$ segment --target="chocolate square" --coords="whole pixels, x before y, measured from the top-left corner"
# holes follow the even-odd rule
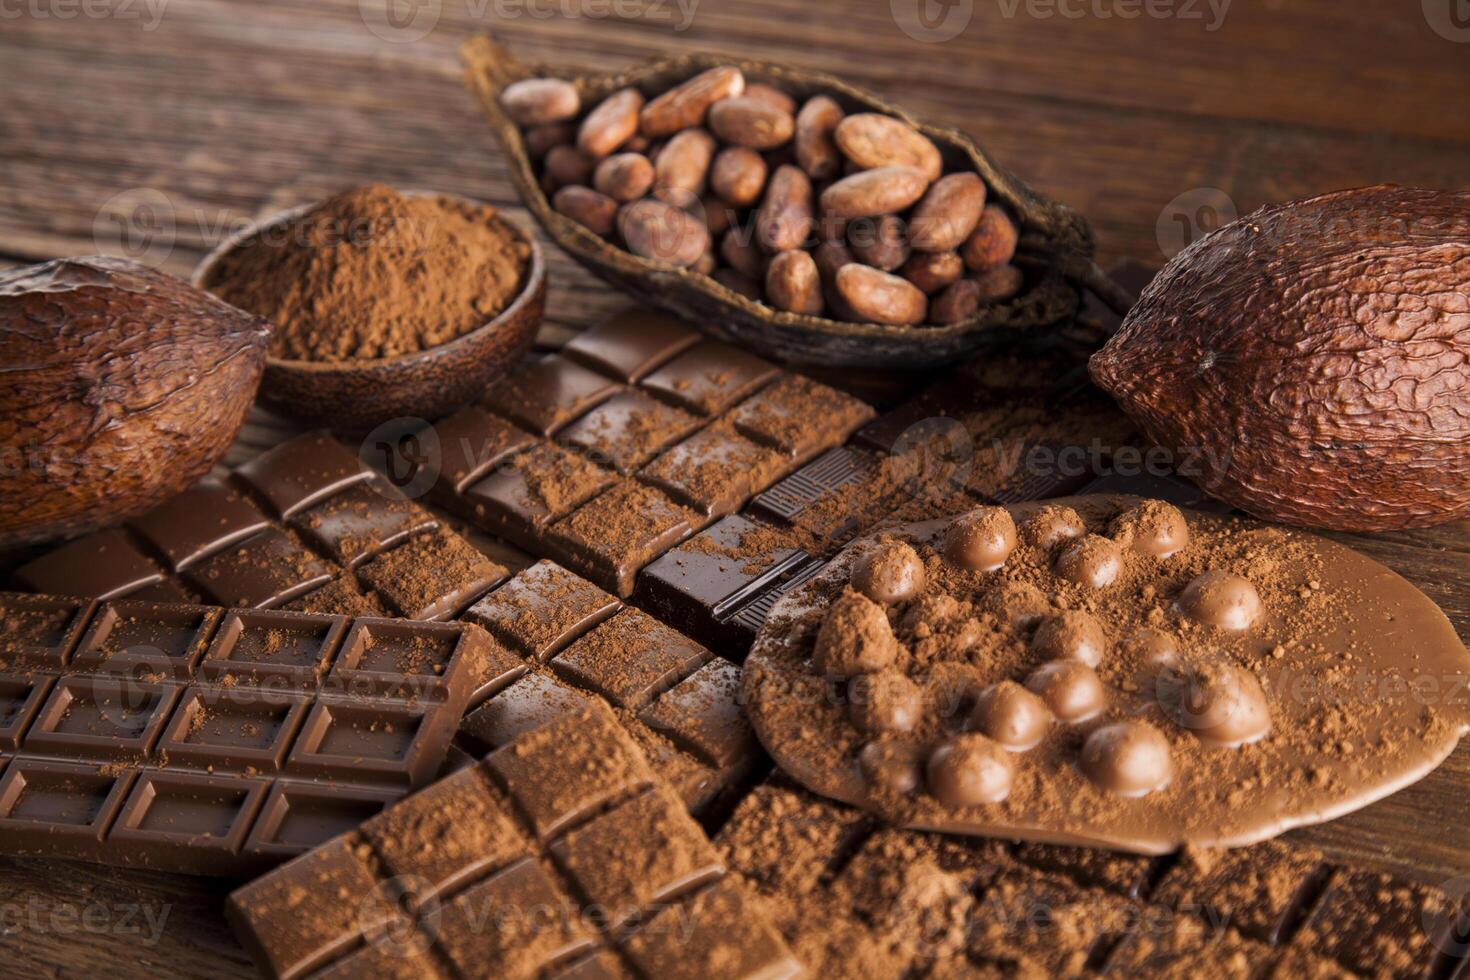
[[[646,976],[729,977],[795,977],[805,972],[778,935],[754,906],[737,878],[725,878],[680,903],[666,907],[630,936],[625,947],[636,967]]]
[[[699,342],[700,335],[673,317],[641,308],[636,308],[619,313],[580,333],[565,345],[562,353],[597,370],[629,383],[637,381],[650,371]]]
[[[708,661],[710,654],[704,648],[638,610],[626,609],[575,642],[551,662],[552,669],[560,676],[579,686],[602,695],[620,707],[636,709],[648,703],[652,698]]]
[[[1184,916],[1172,918],[1163,923],[1140,923],[1123,937],[1107,957],[1108,976],[1193,977],[1248,980],[1258,975],[1259,965],[1269,959],[1270,947],[1241,936],[1221,923],[1215,923]]]
[[[186,690],[159,742],[158,751],[169,759],[204,768],[259,770],[269,774],[280,770],[310,704],[304,695],[267,689],[224,687],[192,686]]]
[[[484,400],[485,407],[544,437],[548,437],[621,388],[619,383],[558,354],[549,354],[512,374],[494,386]]]
[[[680,501],[711,516],[721,516],[734,512],[753,494],[764,489],[781,474],[786,462],[777,452],[740,436],[727,424],[716,423],[672,447],[642,470],[642,477]]]
[[[509,456],[526,448],[536,441],[534,437],[503,419],[476,407],[467,407],[433,424],[433,430],[438,440],[438,474],[436,478],[436,490],[441,498],[452,498]]]
[[[269,608],[281,604],[329,582],[333,576],[333,569],[283,531],[271,527],[191,567],[186,574],[187,580],[213,602],[226,607]]]
[[[829,451],[773,485],[751,501],[751,512],[804,529],[832,546],[842,543],[867,526],[889,507],[886,497],[892,492],[883,482],[879,461],[871,453],[852,447],[840,447]]]
[[[514,457],[468,489],[464,495],[465,501],[474,508],[488,530],[496,531],[527,550],[540,550],[536,532],[613,484],[617,478],[615,474],[559,447],[542,443]]]
[[[702,422],[695,416],[637,390],[627,390],[613,396],[561,432],[559,441],[576,448],[602,465],[624,473],[632,472],[652,458],[660,451],[694,431]]]
[[[70,852],[84,854],[103,846],[103,838],[125,800],[136,773],[113,773],[105,766],[35,759],[17,758],[9,765],[0,781],[0,834],[8,836],[8,850],[13,854],[25,854],[31,841],[43,856],[52,841],[66,841]]]
[[[545,549],[567,566],[583,574],[608,590],[624,598],[633,592],[636,574],[651,560],[690,533],[698,518],[654,489],[629,482],[620,484],[594,499],[549,529],[546,536]]]
[[[0,593],[0,667],[13,669],[29,665],[59,668],[68,661],[73,649],[88,624],[94,604],[89,601],[52,596],[15,593]]]
[[[349,786],[282,779],[274,782],[243,850],[245,854],[274,858],[293,857],[315,847],[314,855],[349,842],[335,840],[352,831],[403,795],[402,789]],[[353,891],[353,895],[368,895],[367,891]],[[356,909],[355,921],[365,909]],[[318,847],[328,841],[332,842],[329,848]]]
[[[754,755],[756,746],[754,734],[740,704],[740,668],[728,661],[716,658],[712,660],[669,690],[652,705],[644,709],[639,716],[641,720],[708,764],[717,768],[729,766]]]
[[[266,527],[269,519],[239,490],[207,478],[145,514],[129,522],[130,526],[164,556],[172,569],[176,571]]]
[[[873,410],[857,398],[799,375],[785,375],[739,404],[729,415],[739,432],[796,459],[806,459],[823,448],[840,444],[855,430],[873,417]]]
[[[1185,855],[1162,877],[1150,898],[1154,904],[1207,914],[1217,920],[1227,916],[1233,928],[1247,936],[1272,944],[1278,942],[1284,929],[1299,917],[1303,903],[1317,890],[1322,872],[1322,854],[1310,848],[1269,841],[1247,847],[1208,853],[1201,860]]]
[[[285,518],[372,476],[372,471],[363,465],[358,456],[325,432],[312,432],[268,450],[237,468],[236,474],[267,501],[277,515]]]
[[[1292,944],[1320,952],[1363,974],[1401,978],[1433,977],[1441,949],[1452,948],[1451,934],[1460,911],[1442,890],[1371,871],[1340,871],[1332,876],[1319,902]],[[1463,941],[1463,933],[1454,938]]]
[[[170,716],[181,690],[177,685],[102,676],[75,675],[61,678],[36,716],[21,746],[27,752],[58,754],[81,759],[132,759],[149,756]]]
[[[174,859],[180,849],[189,851],[190,859],[199,869],[232,867],[270,786],[266,780],[229,775],[177,772],[144,772],[139,776],[109,835],[109,842],[127,849],[144,864],[155,855],[160,861]]]
[[[21,586],[35,592],[61,596],[78,596],[104,599],[121,597],[163,579],[162,571],[130,542],[126,534],[117,529],[107,529],[76,539],[25,564],[14,572],[14,578]]]
[[[451,733],[438,731],[441,712],[427,706],[409,704],[389,706],[345,697],[323,696],[314,703],[294,744],[286,764],[287,773],[331,777],[345,769],[407,785],[420,785],[432,778]]]
[[[1059,873],[1085,886],[1103,888],[1136,899],[1148,885],[1159,865],[1158,859],[1106,850],[1040,843],[1024,842],[1017,847],[1014,857],[1022,863],[1041,870]]]
[[[688,410],[707,416],[719,414],[775,378],[781,372],[775,365],[735,347],[716,341],[704,340],[644,378],[641,384],[648,391]]]
[[[192,605],[166,604],[121,601],[104,603],[98,610],[72,658],[73,666],[88,670],[188,679],[212,638],[222,614],[220,610]]]
[[[572,902],[535,860],[525,859],[476,884],[441,907],[435,943],[462,976],[484,976],[492,964],[494,976],[530,980],[551,963],[592,947],[594,940],[581,921]]]
[[[409,619],[433,621],[452,617],[508,575],[504,567],[490,560],[459,536],[442,529],[416,537],[362,565],[358,571],[361,578],[389,601],[396,612]]]
[[[317,505],[294,516],[290,522],[305,538],[342,565],[351,567],[418,534],[436,528],[438,523],[433,516],[382,478],[376,478],[353,486]]]
[[[49,696],[55,677],[41,674],[17,675],[0,675],[0,750],[12,751],[18,749],[26,730]]]
[[[577,575],[550,561],[543,560],[519,573],[507,583],[471,607],[461,618],[484,627],[527,659],[542,662],[564,649],[573,640],[620,609],[622,604],[613,596]]]
[[[499,748],[521,735],[583,710],[593,703],[589,696],[545,673],[530,672],[513,682],[466,717],[460,726],[460,733],[484,748]]]
[[[347,628],[345,617],[277,611],[228,611],[201,663],[199,673],[205,679],[227,683],[246,682],[269,685],[283,683],[293,688],[312,689],[326,673]]]

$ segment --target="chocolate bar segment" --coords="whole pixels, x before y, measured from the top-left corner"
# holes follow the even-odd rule
[[[242,874],[264,869],[340,833],[438,774],[464,710],[494,689],[505,666],[495,641],[473,624],[415,622],[119,601],[92,603],[0,592],[0,622],[32,625],[30,655],[0,676],[0,746],[10,761],[0,788],[0,853],[71,858],[200,874]]]
[[[772,380],[779,374],[779,369],[767,361],[721,342],[704,340],[695,345],[643,379],[642,386],[654,395],[700,415],[711,416],[719,414]]]
[[[565,355],[619,380],[629,383],[638,381],[651,371],[698,343],[700,335],[672,317],[642,309],[631,309],[608,319],[580,333],[562,349]]]
[[[614,596],[550,561],[543,560],[514,576],[507,584],[473,606],[462,618],[482,626],[528,660],[542,662],[559,652],[577,637],[615,613],[622,605]]]
[[[559,354],[549,354],[516,372],[492,389],[485,401],[485,406],[533,433],[546,438],[591,407],[619,390],[618,383]]]
[[[548,726],[521,735],[487,758],[392,806],[353,830],[234,892],[227,903],[227,916],[266,977],[350,976],[355,968],[377,970],[382,948],[395,948],[428,967],[427,976],[568,977],[697,976],[710,978],[788,977],[801,971],[796,959],[670,789],[654,776],[639,746],[607,707],[594,701]]]
[[[19,587],[35,592],[61,596],[82,596],[102,598],[119,597],[161,581],[164,573],[120,530],[109,529],[79,538],[29,562],[13,573]]]
[[[163,557],[173,571],[180,571],[198,559],[208,556],[265,528],[270,521],[244,492],[213,480],[204,480],[139,518],[128,524]]]

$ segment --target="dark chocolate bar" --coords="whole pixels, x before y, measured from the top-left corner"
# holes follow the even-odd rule
[[[336,835],[438,773],[462,714],[487,692],[495,642],[475,625],[123,601],[96,601],[0,592],[0,749],[9,761],[0,780],[0,853],[62,857],[199,874],[239,874],[262,870]]]
[[[798,975],[802,967],[667,785],[657,778],[640,749],[606,706],[594,701],[543,728],[518,736],[477,764],[454,774],[231,895],[226,912],[265,976],[286,979],[305,976],[530,977],[620,977],[784,978]]]
[[[523,571],[464,613],[465,620],[485,627],[499,642],[498,657],[488,673],[489,698],[461,725],[461,740],[478,752],[499,748],[529,732],[600,701],[612,707],[621,725],[642,746],[656,772],[677,791],[691,809],[701,811],[740,788],[764,761],[738,703],[738,668],[672,628],[553,563],[543,561]]]
[[[277,446],[236,469],[225,481],[207,479],[123,527],[104,530],[75,540],[22,566],[13,575],[20,588],[53,595],[186,602],[203,601],[222,606],[435,620],[452,618],[508,575],[507,570],[488,559],[366,465],[350,449],[323,433],[311,433]]]
[[[1315,849],[1276,841],[1225,851],[1149,858],[1053,845],[1009,843],[887,828],[847,807],[815,796],[777,776],[748,795],[715,839],[726,859],[765,899],[776,926],[812,975],[847,975],[853,958],[861,958],[865,975],[879,977],[1040,976],[1401,977],[1453,977],[1466,956],[1466,912],[1439,889],[1362,870],[1332,867]]]
[[[874,414],[864,402],[724,344],[704,339],[676,322],[654,314],[628,313],[592,328],[557,353],[545,355],[491,388],[481,406],[464,410],[434,425],[442,459],[432,492],[434,500],[479,527],[575,571],[622,598],[632,596],[639,572],[699,529],[741,508],[749,499],[824,450],[839,445]]]

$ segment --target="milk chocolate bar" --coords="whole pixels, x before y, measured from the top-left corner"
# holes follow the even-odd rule
[[[323,433],[311,433],[277,446],[234,470],[225,480],[208,479],[126,525],[81,537],[20,567],[13,575],[19,588],[46,594],[175,602],[206,602],[221,606],[444,620],[463,610],[507,575],[507,570],[488,559],[366,465],[350,449]]]
[[[198,874],[240,874],[258,871],[317,845],[434,778],[444,763],[457,723],[485,685],[494,642],[471,624],[432,623],[120,600],[98,601],[0,592],[0,750],[7,762],[0,783],[0,851],[9,855],[61,857]]]
[[[267,976],[284,980],[301,976],[542,977],[695,976],[709,978],[794,977],[802,967],[668,786],[656,777],[640,749],[606,706],[594,701],[545,727],[517,736],[485,759],[390,807],[359,827],[234,892],[226,909],[243,943]]]
[[[715,839],[725,859],[765,900],[776,926],[813,976],[848,975],[860,961],[866,976],[1186,976],[1291,978],[1305,976],[1439,977],[1463,968],[1467,919],[1443,890],[1377,873],[1331,865],[1318,850],[1275,841],[1216,853],[1139,857],[1089,849],[959,838],[889,828],[843,805],[823,800],[777,777],[749,794]]]
[[[539,557],[552,559],[622,598],[632,596],[639,571],[698,530],[740,509],[748,499],[825,450],[838,445],[873,416],[872,409],[857,399],[719,342],[706,340],[670,319],[634,311],[583,332],[561,352],[545,355],[491,388],[481,406],[467,408],[433,426],[441,461],[432,493],[436,502]]]
[[[682,634],[554,563],[543,561],[523,571],[464,613],[464,620],[483,626],[499,643],[487,686],[490,696],[461,725],[461,740],[478,753],[503,747],[528,732],[601,701],[611,707],[623,728],[640,744],[660,777],[674,788],[692,810],[702,811],[739,788],[764,762],[737,700],[739,668]]]

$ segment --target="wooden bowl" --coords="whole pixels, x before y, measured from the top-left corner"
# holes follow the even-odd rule
[[[944,365],[991,345],[1001,345],[1039,327],[1068,321],[1078,312],[1083,288],[1096,292],[1109,305],[1125,313],[1132,300],[1091,261],[1095,246],[1087,223],[1071,209],[1044,198],[1006,170],[963,133],[926,124],[873,95],[826,74],[702,53],[653,61],[620,73],[572,76],[556,67],[523,65],[487,35],[471,39],[462,47],[469,82],[504,150],[512,178],[527,207],[556,243],[592,272],[652,306],[661,308],[720,338],[787,362],[829,366],[920,369]],[[738,66],[749,80],[778,84],[800,100],[819,93],[831,96],[848,112],[871,111],[894,116],[915,126],[938,145],[949,167],[971,167],[986,181],[990,199],[1005,203],[1019,222],[1021,238],[1015,262],[1026,272],[1026,287],[1015,299],[985,307],[963,322],[946,326],[898,326],[848,322],[780,311],[740,295],[706,275],[635,256],[555,211],[539,183],[520,129],[502,109],[498,97],[507,85],[527,77],[562,77],[574,82],[585,106],[590,107],[615,90],[632,85],[650,96],[719,64]]]
[[[547,281],[544,254],[533,236],[497,212],[495,218],[530,247],[530,261],[521,291],[503,312],[480,326],[448,342],[416,352],[385,358],[333,363],[267,357],[258,400],[268,408],[306,424],[326,426],[343,433],[362,434],[389,420],[404,418],[433,421],[474,400],[529,351],[543,318]],[[296,220],[316,205],[304,205],[268,216],[231,236],[201,261],[191,278],[195,286],[208,290],[220,258],[249,240]],[[482,202],[456,198],[469,205],[483,206]]]

